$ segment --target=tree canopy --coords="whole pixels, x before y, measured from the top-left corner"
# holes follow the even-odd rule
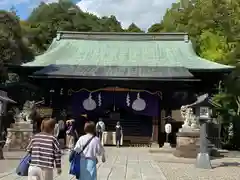
[[[143,32],[138,26],[133,23],[128,27],[129,28],[125,31],[130,32]]]
[[[147,30],[150,32],[188,32],[194,45],[197,54],[207,59],[217,62],[225,64],[237,64],[237,59],[233,56],[237,50],[236,47],[239,43],[240,23],[240,1],[212,0],[198,0],[192,1],[184,0],[180,1],[182,2],[172,4],[172,7],[167,10],[161,22],[153,25]]]

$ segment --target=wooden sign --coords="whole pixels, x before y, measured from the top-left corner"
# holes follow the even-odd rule
[[[40,117],[44,118],[45,117],[51,117],[53,112],[53,109],[49,107],[39,107],[38,106],[37,111],[40,116]]]

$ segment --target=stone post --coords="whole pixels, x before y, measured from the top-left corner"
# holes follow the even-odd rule
[[[4,141],[3,140],[3,136],[2,131],[3,133],[3,126],[2,128],[3,125],[2,120],[4,119],[2,118],[4,109],[2,108],[4,108],[4,104],[3,103],[5,102],[0,101],[0,159],[4,159],[3,152]]]
[[[0,159],[4,159],[3,150],[4,143],[2,133],[2,115],[0,115],[0,127],[1,131],[0,138]]]
[[[200,127],[200,151],[197,156],[196,165],[197,168],[206,169],[210,169],[212,168],[210,160],[210,158],[208,150],[208,144],[206,128],[207,128],[207,119],[199,119]]]

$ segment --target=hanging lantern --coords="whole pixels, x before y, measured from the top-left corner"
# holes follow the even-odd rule
[[[102,104],[102,100],[101,93],[99,93],[98,96],[98,106],[100,107]]]
[[[91,93],[90,93],[88,98],[83,101],[83,105],[84,109],[89,110],[87,111],[91,111],[95,109],[97,105],[96,106],[96,102],[92,99],[92,97]]]
[[[130,106],[130,97],[128,92],[126,99],[126,103],[129,108]]]
[[[140,99],[140,93],[137,94],[137,99],[133,101],[132,108],[133,109],[137,111],[142,111],[146,108],[146,104],[145,99],[144,101],[141,97]]]

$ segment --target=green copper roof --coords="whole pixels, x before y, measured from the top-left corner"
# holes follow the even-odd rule
[[[90,65],[85,66],[81,65],[82,66],[74,65],[49,65],[34,73],[33,76],[37,77],[48,77],[46,76],[58,78],[65,77],[65,78],[69,77],[72,78],[73,76],[78,78],[107,79],[113,79],[117,80],[121,79],[149,80],[172,79],[187,79],[195,77],[185,68],[183,67],[145,67],[141,66],[136,67],[126,66],[88,66]]]
[[[188,38],[188,35],[183,33],[162,33],[155,34],[147,33],[149,34],[139,33],[91,33],[69,32],[58,32],[57,36],[53,41],[49,48],[43,55],[37,56],[33,62],[23,64],[23,66],[42,66],[44,67],[52,64],[57,65],[62,65],[107,66],[131,66],[169,67],[184,67],[190,70],[214,70],[229,69],[233,67],[212,62],[197,56],[194,51],[191,43]]]

